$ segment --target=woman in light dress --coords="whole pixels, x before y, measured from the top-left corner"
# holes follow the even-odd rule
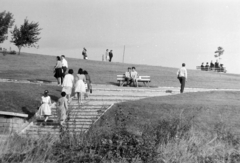
[[[64,125],[67,117],[68,105],[66,97],[66,93],[64,92],[62,92],[61,95],[63,97],[59,98],[59,99],[56,106],[57,106],[58,112],[58,116],[61,127],[62,126]]]
[[[75,93],[77,94],[78,99],[78,103],[81,104],[82,104],[83,97],[86,92],[86,86],[85,88],[86,79],[84,73],[83,75],[83,70],[80,68],[78,71],[78,73],[76,77],[75,89]]]
[[[62,86],[61,85],[63,81],[62,82],[63,74],[62,65],[61,58],[59,56],[55,57],[57,58],[57,62],[54,68],[54,72],[55,72],[54,76],[57,80],[58,84],[58,86]]]
[[[71,102],[71,98],[72,90],[74,82],[74,76],[71,74],[73,74],[73,70],[71,69],[69,69],[67,76],[66,74],[63,81],[63,85],[62,85],[63,87],[62,92],[65,92],[66,94],[66,98],[67,98],[69,103]]]
[[[45,124],[46,123],[48,119],[51,114],[51,99],[49,95],[48,94],[48,90],[46,90],[45,89],[44,94],[41,98],[41,105],[39,109],[39,114],[40,116],[44,116],[45,119],[44,120]]]

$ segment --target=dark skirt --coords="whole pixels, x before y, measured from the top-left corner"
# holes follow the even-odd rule
[[[54,76],[55,78],[59,78],[63,77],[63,72],[62,68],[56,68],[55,71],[55,75]]]

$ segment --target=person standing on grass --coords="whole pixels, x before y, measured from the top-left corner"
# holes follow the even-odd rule
[[[84,75],[85,75],[87,87],[86,90],[86,97],[88,97],[88,93],[90,90],[90,94],[92,89],[91,83],[91,79],[90,76],[87,71],[83,71]]]
[[[113,55],[112,49],[111,51],[110,49],[109,56],[109,62],[111,62]]]
[[[65,75],[68,68],[68,64],[67,60],[66,60],[64,55],[62,55],[61,58],[62,63],[63,77],[63,79]]]
[[[57,79],[58,85],[58,86],[62,86],[61,85],[63,81],[62,80],[63,75],[62,68],[62,64],[60,56],[55,57],[57,58],[57,62],[54,68],[54,73],[55,73],[54,77]]]
[[[49,95],[48,94],[48,90],[45,90],[43,96],[41,98],[41,105],[39,109],[39,114],[40,116],[44,116],[44,123],[46,123],[48,119],[51,114],[51,99]]]
[[[84,60],[88,59],[87,54],[87,50],[84,46],[82,53],[83,57]]]
[[[65,92],[66,94],[66,98],[67,98],[69,103],[71,102],[71,98],[72,90],[74,82],[74,76],[71,74],[73,74],[73,70],[71,69],[69,69],[67,76],[66,74],[63,81],[63,85],[62,85],[63,87],[62,92]]]
[[[86,81],[85,75],[83,74],[83,70],[80,68],[78,71],[78,73],[76,77],[75,89],[75,93],[77,94],[78,99],[78,103],[81,104],[82,104],[84,94],[86,93],[86,89],[85,85]]]
[[[105,61],[108,61],[109,54],[108,49],[106,49],[105,56]]]
[[[182,67],[177,71],[177,76],[181,85],[180,92],[181,93],[183,93],[184,92],[185,82],[187,82],[187,69],[185,67],[185,63],[182,63]]]
[[[57,106],[58,112],[58,116],[60,125],[62,126],[64,125],[67,118],[68,105],[66,97],[66,93],[65,92],[61,92],[61,96],[63,97],[59,98],[59,99],[56,106]]]

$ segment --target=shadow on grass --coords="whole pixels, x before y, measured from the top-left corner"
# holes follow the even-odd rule
[[[29,120],[33,118],[35,114],[36,113],[30,110],[26,107],[22,107],[22,112],[28,115],[27,120]]]
[[[119,84],[115,82],[107,82],[107,84],[114,85],[115,86],[119,86]]]

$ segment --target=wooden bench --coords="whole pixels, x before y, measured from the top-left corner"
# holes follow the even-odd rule
[[[150,76],[140,76],[137,78],[137,82],[136,83],[138,88],[138,83],[141,82],[143,82],[144,85],[149,87],[149,83],[151,82]],[[117,75],[117,81],[119,82],[119,86],[122,86],[128,82],[126,81],[125,80],[125,75]]]
[[[227,72],[226,67],[220,67],[219,68],[211,67],[213,68],[209,67],[208,68],[204,67],[203,68],[200,66],[198,66],[195,68],[203,71],[209,71],[222,72],[226,73]]]

